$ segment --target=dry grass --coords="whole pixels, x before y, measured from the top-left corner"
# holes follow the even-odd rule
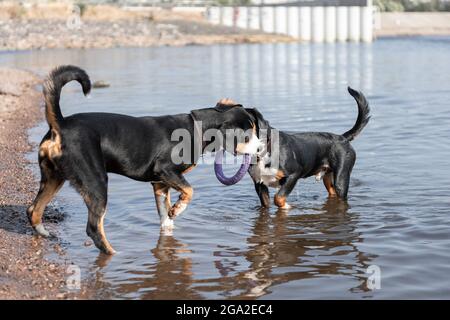
[[[202,19],[201,13],[180,12],[169,9],[157,8],[140,8],[135,10],[131,8],[122,8],[117,6],[107,5],[87,5],[82,7],[82,18],[87,19],[101,21],[118,21],[122,20],[153,19],[157,21],[163,21],[169,19],[197,20]],[[0,19],[4,20],[9,19],[55,19],[57,20],[66,19],[73,14],[73,5],[68,3],[29,4],[22,4],[14,2],[0,2]]]

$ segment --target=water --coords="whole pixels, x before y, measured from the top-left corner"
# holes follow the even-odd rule
[[[348,205],[328,200],[325,188],[313,179],[301,180],[289,199],[294,208],[287,213],[261,210],[249,176],[235,186],[224,187],[215,179],[212,165],[200,165],[186,176],[195,189],[194,199],[188,208],[177,220],[173,235],[161,235],[151,186],[114,175],[110,175],[108,212],[105,225],[108,238],[119,253],[108,260],[93,246],[84,247],[87,213],[80,197],[66,184],[54,203],[69,216],[61,227],[61,235],[69,256],[81,267],[82,275],[95,290],[97,298],[266,298],[273,299],[324,298],[450,298],[450,227],[449,206],[450,68],[450,37],[432,38],[380,39],[370,45],[358,44],[303,45],[295,44],[247,45],[201,47],[91,50],[56,50],[0,54],[0,63],[32,70],[44,74],[57,64],[72,63],[87,69],[93,80],[105,80],[111,83],[111,88],[94,91],[90,100],[83,99],[79,86],[71,85],[64,89],[61,104],[64,115],[92,110],[126,113],[132,115],[158,115],[185,112],[195,108],[212,106],[219,98],[230,97],[247,106],[256,106],[276,128],[284,130],[344,132],[353,125],[357,114],[355,103],[345,90],[347,85],[363,91],[371,104],[373,119],[353,144],[358,157],[352,176]],[[370,290],[367,284],[368,269],[377,268],[381,271],[381,289]],[[34,139],[45,131],[44,123],[32,132]]]

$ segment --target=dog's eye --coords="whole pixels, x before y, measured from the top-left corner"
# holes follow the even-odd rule
[[[244,140],[245,138],[245,143],[248,143],[250,141],[250,137],[249,136],[245,136]]]

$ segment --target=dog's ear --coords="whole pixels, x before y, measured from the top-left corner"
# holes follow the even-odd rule
[[[262,114],[255,108],[245,108],[246,111],[254,118],[254,122],[256,126],[257,131],[259,132],[260,129],[264,129],[266,130],[270,129],[270,126],[267,120],[265,120]]]
[[[216,111],[221,112],[225,112],[230,110],[233,108],[238,107],[242,107],[242,105],[240,104],[236,104],[232,99],[227,98],[219,100],[214,108]]]

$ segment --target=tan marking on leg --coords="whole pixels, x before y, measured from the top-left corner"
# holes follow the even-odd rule
[[[162,183],[154,183],[154,189],[155,195],[161,196],[165,196],[165,201],[166,209],[169,210],[171,206],[170,195],[170,187]]]
[[[190,202],[193,196],[193,188],[191,187],[184,187],[186,188],[182,188],[182,192],[180,196],[180,200],[186,203]]]
[[[279,180],[280,180],[285,177],[285,175],[283,171],[282,170],[278,170],[275,176],[276,179]]]
[[[165,204],[168,211],[169,211],[171,206],[170,193],[170,187],[167,192],[166,198],[165,200]]]
[[[61,187],[63,182],[54,180],[56,181],[49,181],[43,184],[40,191],[32,205],[29,207],[28,212],[31,224],[34,226],[42,222],[42,217],[44,210],[47,205],[52,199],[57,192]]]
[[[330,197],[335,197],[337,194],[332,182],[332,179],[331,174],[333,173],[327,173],[323,178],[323,182],[328,192]]]
[[[106,206],[102,211],[100,215],[94,214],[89,213],[88,222],[87,232],[88,234],[94,242],[97,248],[99,248],[103,253],[111,255],[115,253],[115,251],[107,239],[104,229],[104,218],[106,214]]]
[[[169,187],[162,183],[153,183],[155,195],[161,195],[165,196],[167,194]]]
[[[194,164],[190,166],[181,173],[186,174],[193,170],[196,166],[196,164]]]
[[[275,205],[280,208],[285,207],[286,203],[286,197],[278,195],[275,195],[274,200]]]
[[[191,187],[182,187],[177,190],[181,193],[180,194],[178,201],[172,206],[169,212],[169,218],[173,218],[179,214],[184,211],[188,204],[192,199],[193,195],[193,188]]]
[[[40,145],[39,150],[39,154],[41,157],[45,157],[49,159],[52,162],[55,157],[60,157],[62,153],[61,138],[60,134],[56,131],[52,129],[52,134],[53,138],[51,139],[46,140]]]

